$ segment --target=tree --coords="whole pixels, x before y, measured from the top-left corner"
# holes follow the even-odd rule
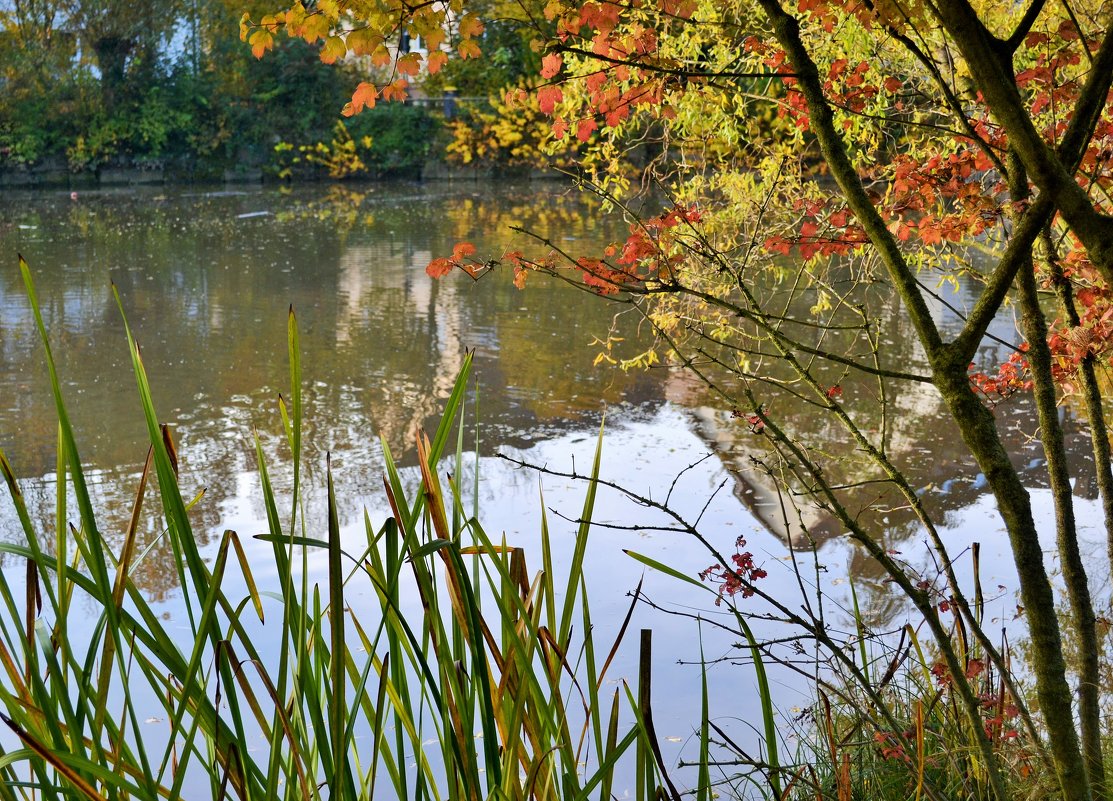
[[[915,606],[934,635],[989,769],[988,787],[1000,799],[1006,791],[962,656],[950,646],[948,615],[959,615],[1003,675],[1010,671],[959,587],[931,507],[908,482],[884,422],[893,386],[918,387],[937,395],[993,493],[1013,549],[1031,641],[1031,666],[1044,733],[1030,725],[1028,734],[1052,766],[1065,799],[1108,798],[1102,751],[1094,607],[1081,554],[1056,403],[1070,393],[1088,413],[1113,554],[1113,489],[1098,367],[1108,348],[1108,292],[1113,283],[1113,219],[1110,215],[1113,55],[1109,4],[1035,1],[1005,6],[968,0],[664,0],[649,4],[552,0],[543,13],[557,33],[537,29],[544,84],[534,93],[556,136],[598,137],[595,185],[621,205],[629,174],[612,169],[632,131],[656,139],[651,174],[674,198],[661,214],[633,220],[630,237],[602,254],[567,254],[545,242],[539,255],[510,254],[496,262],[462,247],[429,265],[434,275],[462,268],[474,276],[503,264],[520,282],[532,271],[548,272],[629,304],[643,312],[677,362],[698,373],[737,408],[739,421],[768,444],[767,464],[801,505],[815,504],[833,517],[878,561]],[[355,8],[320,2],[311,13],[299,3],[244,30],[259,55],[280,28],[322,46],[322,59],[377,53],[403,29],[430,34],[456,23],[460,58],[476,57],[482,25],[463,0],[416,10],[399,1]],[[1064,659],[1064,641],[1028,492],[1002,441],[993,406],[1003,394],[1032,389],[1056,512],[1057,541],[1080,657],[1077,711]],[[883,548],[883,528],[860,509],[860,486],[881,481],[913,511],[938,552],[950,586],[942,603]],[[833,479],[827,457],[793,435],[788,407],[803,402],[848,432],[859,467],[849,485]],[[970,371],[990,324],[1007,302],[1021,309],[1024,343],[998,369]],[[878,308],[897,300],[922,355],[920,368],[878,337]],[[940,324],[935,283],[959,278],[980,286],[975,300],[951,331]],[[740,589],[761,592],[733,560],[720,558],[719,573]],[[357,89],[350,112],[376,95],[394,95],[394,82]],[[408,54],[393,63],[402,75],[417,67]],[[1059,304],[1052,320],[1043,297],[1051,291]],[[441,58],[435,44],[427,67],[433,71]]]
[[[111,113],[119,100],[129,73],[136,73],[142,81],[150,81],[151,72],[177,21],[182,5],[176,0],[145,0],[141,3],[124,3],[113,0],[74,0],[68,11],[68,24],[80,37],[93,56],[99,72],[105,108]]]

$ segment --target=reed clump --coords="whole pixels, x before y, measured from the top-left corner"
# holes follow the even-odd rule
[[[26,564],[24,587],[10,569],[0,574],[0,698],[9,731],[0,759],[0,799],[171,799],[199,797],[253,799],[571,799],[610,798],[629,775],[640,799],[656,793],[662,770],[645,723],[648,702],[624,682],[605,692],[603,682],[627,627],[607,649],[596,651],[582,569],[596,489],[589,481],[571,566],[558,578],[554,573],[543,510],[541,568],[531,573],[522,550],[492,539],[437,470],[446,459],[464,460],[461,411],[467,392],[468,364],[458,377],[436,432],[417,441],[421,475],[407,481],[383,442],[390,518],[376,529],[365,514],[363,538],[342,537],[330,468],[327,474],[327,520],[305,520],[301,513],[302,405],[297,325],[292,309],[289,320],[290,390],[278,405],[293,468],[292,497],[279,499],[256,437],[266,529],[252,555],[238,532],[225,531],[214,553],[197,548],[188,502],[179,489],[174,441],[156,413],[140,351],[123,323],[151,446],[136,489],[131,524],[119,549],[110,548],[94,509],[28,265],[19,262],[42,341],[58,415],[58,488],[54,531],[34,526],[12,467],[1,453],[0,465],[26,541],[0,544],[7,561]],[[173,553],[185,612],[172,622],[135,586],[131,573],[144,556],[135,543],[148,480],[155,479],[163,535]],[[357,592],[373,597],[373,614],[353,612],[349,602]],[[259,549],[269,553],[267,587],[256,582]],[[325,554],[328,568],[315,580],[310,559]],[[166,721],[162,734],[152,736],[151,718]]]

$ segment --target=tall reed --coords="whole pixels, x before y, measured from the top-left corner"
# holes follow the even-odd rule
[[[0,757],[0,799],[152,799],[161,798],[318,799],[571,799],[610,798],[626,775],[624,756],[638,765],[637,796],[656,795],[662,768],[647,722],[648,702],[625,684],[606,693],[603,683],[631,618],[605,653],[594,642],[582,568],[590,531],[600,451],[598,446],[570,567],[559,578],[554,572],[547,521],[541,512],[542,569],[531,573],[523,550],[492,539],[451,481],[443,483],[438,468],[446,458],[464,460],[462,422],[470,358],[457,379],[436,432],[417,441],[421,474],[408,482],[384,442],[384,488],[392,515],[376,529],[366,514],[358,548],[341,529],[330,468],[327,472],[327,520],[309,520],[302,513],[302,401],[297,319],[289,314],[290,392],[278,405],[291,456],[293,497],[280,500],[255,437],[267,532],[260,536],[278,579],[264,588],[254,579],[259,565],[237,532],[225,530],[214,553],[202,552],[195,537],[190,502],[180,492],[174,441],[156,413],[141,353],[125,321],[124,328],[150,443],[123,544],[114,551],[98,521],[28,265],[19,263],[43,348],[58,416],[58,468],[55,531],[42,531],[33,523],[13,468],[0,452],[0,466],[27,541],[0,544],[0,552],[26,565],[24,590],[10,569],[0,573],[0,702],[14,738]],[[131,574],[139,560],[137,533],[148,481],[155,477],[164,533],[173,555],[185,611],[186,634],[135,586]],[[348,602],[360,590],[373,595],[375,614],[354,614]],[[169,733],[155,738],[144,724],[154,704]],[[310,557],[315,552],[327,556],[327,571],[315,582]],[[407,599],[417,599],[421,612],[406,614]]]

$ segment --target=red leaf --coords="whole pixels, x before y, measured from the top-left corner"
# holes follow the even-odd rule
[[[451,260],[442,257],[433,259],[426,267],[426,273],[431,277],[436,278],[440,278],[445,276],[451,272],[455,265]]]
[[[588,119],[579,121],[577,128],[576,136],[580,141],[585,142],[590,138],[592,132],[598,128],[597,124],[594,119]]]
[[[560,71],[563,64],[562,55],[554,53],[555,54],[549,54],[543,57],[542,62],[541,77],[547,80],[554,78]]]
[[[563,94],[560,86],[547,86],[539,89],[537,93],[538,100],[541,111],[546,114],[552,114],[557,103],[563,100]]]

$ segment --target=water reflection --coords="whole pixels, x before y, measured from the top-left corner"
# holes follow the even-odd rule
[[[207,491],[197,510],[198,534],[222,531],[226,508],[258,493],[242,478],[255,470],[252,428],[257,428],[269,461],[288,462],[277,411],[277,396],[286,389],[286,309],[292,303],[298,315],[304,364],[308,504],[317,503],[325,451],[332,452],[343,514],[353,518],[381,484],[380,434],[405,465],[417,430],[431,425],[469,347],[476,353],[484,454],[498,445],[522,445],[595,420],[609,404],[659,404],[662,390],[651,376],[594,369],[591,340],[611,327],[613,311],[572,290],[546,282],[523,294],[504,281],[431,281],[423,270],[430,257],[463,238],[475,242],[480,253],[501,251],[511,240],[510,224],[594,247],[608,238],[592,205],[555,187],[542,198],[528,188],[426,190],[393,186],[321,199],[321,190],[193,193],[105,192],[78,196],[6,195],[0,202],[0,252],[13,254],[0,279],[0,384],[9,389],[0,408],[0,444],[26,482],[28,496],[43,531],[53,528],[54,415],[39,344],[13,255],[20,251],[32,266],[68,402],[108,537],[124,531],[145,450],[145,434],[111,284],[115,284],[143,352],[159,414],[174,425],[182,456],[184,492]],[[173,588],[173,570],[162,574],[158,559],[148,558],[142,584],[157,596]],[[21,536],[5,504],[2,537]]]
[[[839,402],[863,434],[906,478],[939,529],[961,525],[964,513],[985,497],[988,484],[970,455],[938,392],[926,382],[872,376],[848,370],[841,364],[817,359],[811,367],[821,387],[837,387]],[[770,532],[796,548],[821,547],[845,535],[846,529],[826,505],[816,502],[786,464],[793,460],[775,452],[748,422],[742,393],[732,388],[731,377],[714,373],[721,391],[713,396],[703,383],[684,373],[670,373],[665,397],[686,409],[694,430],[711,446],[734,481],[734,495]],[[751,384],[772,419],[818,464],[842,506],[887,549],[915,563],[925,562],[927,532],[906,499],[831,413],[815,400],[782,365],[764,366],[782,384]],[[882,280],[849,289],[843,299],[855,312],[830,315],[829,323],[844,328],[813,333],[784,326],[796,341],[872,364],[864,331],[855,328],[859,308],[871,322],[878,342],[877,367],[926,377],[931,371],[908,316],[902,314],[894,291]],[[1002,440],[1030,490],[1044,488],[1047,481],[1035,407],[1027,393],[991,399]],[[1077,498],[1093,501],[1098,495],[1088,426],[1066,406],[1060,413]],[[892,620],[903,603],[878,563],[861,549],[851,550],[848,573],[864,589],[881,620]],[[927,293],[940,333],[947,339],[961,331],[964,311],[974,306],[978,286],[964,283],[943,293]],[[1009,357],[1019,339],[1014,318],[1005,313],[993,321],[974,361],[979,369],[992,373]],[[786,302],[779,287],[778,305],[788,303],[790,319],[811,320],[808,308],[815,296],[806,292]],[[1094,523],[1092,504],[1081,505],[1083,527]],[[969,541],[950,540],[955,555],[969,546]],[[987,532],[997,529],[995,512],[986,522]],[[734,415],[724,395],[743,413]],[[934,578],[934,570],[927,565],[924,576]]]
[[[536,281],[523,293],[497,276],[474,283],[464,276],[432,282],[423,270],[432,255],[449,252],[456,240],[474,241],[481,257],[526,244],[510,232],[515,225],[558,240],[574,251],[595,252],[620,233],[620,224],[581,196],[557,187],[389,186],[217,192],[156,190],[60,194],[6,195],[0,200],[0,249],[10,263],[0,277],[0,443],[15,466],[42,531],[52,530],[56,427],[38,341],[12,254],[22,252],[35,272],[41,304],[107,536],[122,536],[147,446],[110,281],[114,282],[143,351],[159,413],[176,427],[186,495],[206,490],[195,511],[199,537],[222,531],[231,519],[261,521],[252,431],[257,430],[268,461],[285,465],[289,458],[278,420],[277,396],[286,389],[286,308],[297,309],[304,361],[308,511],[320,508],[324,453],[332,453],[342,517],[353,521],[377,495],[382,468],[377,439],[381,435],[404,463],[411,463],[416,431],[431,424],[468,348],[475,350],[483,455],[501,447],[524,448],[569,432],[592,430],[606,407],[623,409],[629,419],[643,419],[668,401],[681,408],[687,426],[715,452],[732,480],[738,517],[757,520],[785,543],[822,546],[844,533],[828,511],[804,501],[798,517],[783,513],[783,498],[759,461],[770,463],[769,452],[727,402],[683,372],[628,372],[593,367],[592,339],[613,330],[634,339],[633,321],[613,319],[615,308],[551,281]],[[832,367],[824,380],[841,385],[847,411],[908,475],[934,517],[944,525],[983,496],[984,484],[930,384],[886,381],[883,407],[877,382]],[[798,438],[823,452],[824,465],[848,507],[897,551],[923,537],[917,521],[828,415],[768,386],[761,397]],[[880,324],[881,360],[908,372],[926,371],[923,356],[889,286],[875,278],[855,297]],[[1040,466],[1034,410],[1016,397],[997,409],[1002,431],[1019,467]],[[1068,443],[1078,474],[1076,494],[1093,498],[1092,459],[1084,426],[1064,411]],[[169,555],[155,551],[140,567],[139,582],[157,597],[172,591],[176,580]],[[954,333],[974,290],[964,287],[930,299],[940,328]],[[896,602],[875,563],[853,549],[850,568],[885,609]],[[1016,325],[1002,317],[978,359],[993,365],[1006,358]],[[858,331],[827,332],[823,346],[847,354],[862,353]],[[0,537],[22,536],[6,505],[0,516]],[[152,515],[142,525],[148,543],[159,538],[160,524]],[[289,492],[286,469],[274,474],[278,493]]]

